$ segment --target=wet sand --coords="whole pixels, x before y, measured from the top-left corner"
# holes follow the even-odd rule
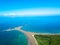
[[[28,40],[28,45],[38,45],[38,44],[34,36],[35,34],[36,33],[28,32],[20,29],[23,27],[16,27],[15,30],[17,30],[23,33],[27,36]]]

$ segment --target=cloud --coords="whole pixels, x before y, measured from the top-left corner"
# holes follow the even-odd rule
[[[0,13],[0,15],[7,16],[47,16],[60,14],[60,7],[59,9],[55,8],[38,8],[34,9],[28,9],[20,10],[8,11]]]

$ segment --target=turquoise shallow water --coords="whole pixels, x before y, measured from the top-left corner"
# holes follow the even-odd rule
[[[0,32],[0,45],[27,45],[28,44],[26,36],[22,33],[17,31],[12,31],[8,32]]]

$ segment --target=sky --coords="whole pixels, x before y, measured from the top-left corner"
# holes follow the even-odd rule
[[[44,15],[48,14],[46,15],[51,14],[60,14],[60,0],[0,0],[0,15],[22,15],[20,16],[25,15],[43,15],[46,14]],[[46,12],[46,10],[47,10],[47,11]],[[28,12],[28,13],[27,14],[27,12]],[[47,14],[47,12],[48,12],[48,13]]]

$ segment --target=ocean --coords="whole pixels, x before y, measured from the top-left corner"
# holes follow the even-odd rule
[[[25,35],[23,33],[16,31],[4,32],[0,31],[0,45],[27,45],[28,43],[27,44],[27,39]]]
[[[28,16],[22,17],[18,16],[14,17],[6,16],[0,16],[0,45],[27,45],[28,43],[27,37],[21,32],[17,31],[13,30],[15,31],[4,32],[3,30],[8,30],[6,29],[13,28],[19,26],[23,26],[22,29],[26,31],[35,32],[48,33],[60,33],[60,16],[59,15],[55,16],[57,15],[53,16]]]

